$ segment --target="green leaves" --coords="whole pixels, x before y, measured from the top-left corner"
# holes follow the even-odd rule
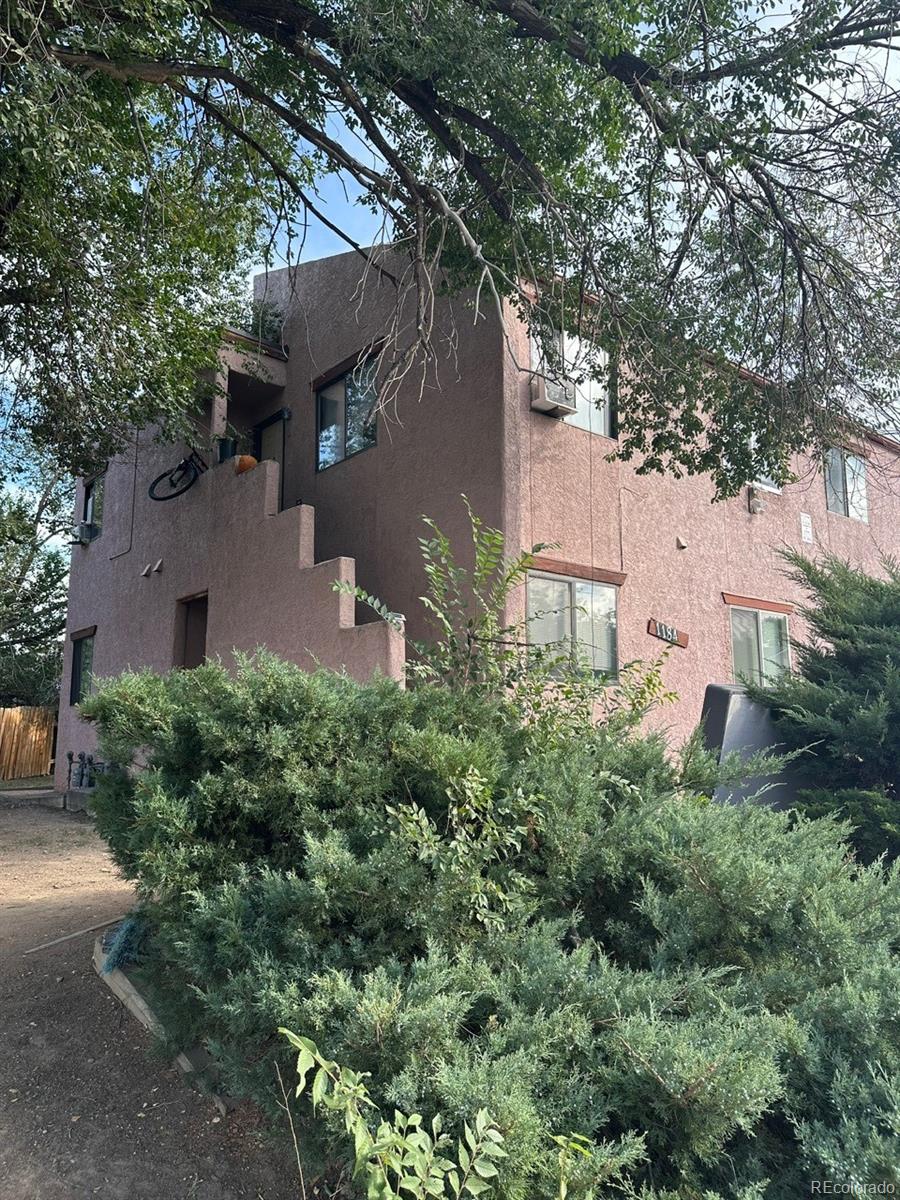
[[[403,256],[404,295],[382,333],[396,334],[400,376],[437,358],[436,334],[425,299],[434,289],[490,295],[497,313],[516,309],[540,342],[552,326],[582,331],[596,348],[587,373],[600,381],[608,348],[619,357],[619,451],[645,471],[711,474],[718,495],[729,495],[763,471],[786,475],[792,452],[819,446],[850,423],[895,427],[900,373],[896,263],[900,243],[896,89],[877,62],[897,29],[893,9],[831,2],[772,16],[772,5],[723,0],[700,19],[692,6],[547,0],[538,11],[497,1],[439,0],[423,11],[400,0],[306,4],[302,39],[272,30],[249,0],[204,5],[166,0],[67,1],[52,8],[21,0],[2,24],[0,232],[0,370],[17,412],[66,465],[84,469],[121,447],[130,426],[158,419],[169,434],[187,434],[198,372],[211,367],[219,328],[233,319],[246,263],[303,240],[319,179],[334,173],[352,185]],[[491,574],[498,549],[485,543],[475,575]],[[418,306],[414,331],[399,317],[408,298]]]
[[[605,1200],[608,1194],[794,1200],[821,1178],[889,1179],[899,1158],[890,1086],[900,1069],[897,1038],[899,870],[860,866],[848,853],[839,822],[708,801],[716,772],[692,747],[680,763],[661,739],[619,725],[561,724],[552,737],[499,700],[429,684],[406,690],[382,680],[364,687],[334,673],[313,675],[263,655],[231,673],[214,664],[162,678],[146,674],[115,680],[89,702],[108,759],[118,764],[95,800],[98,825],[144,898],[149,931],[142,976],[164,1021],[180,1042],[208,1044],[230,1093],[250,1096],[280,1120],[273,1068],[296,1073],[305,1173],[355,1173],[359,1192],[377,1196],[561,1200]]]
[[[316,1069],[310,1094],[314,1113],[320,1102],[333,1112],[343,1115],[346,1132],[353,1140],[355,1156],[353,1178],[366,1187],[367,1195],[385,1200],[452,1196],[459,1197],[466,1193],[476,1197],[490,1192],[498,1173],[493,1161],[507,1157],[502,1147],[503,1137],[483,1108],[475,1116],[475,1134],[466,1122],[463,1139],[457,1143],[457,1164],[446,1156],[451,1139],[444,1132],[440,1113],[431,1121],[431,1135],[424,1129],[421,1114],[406,1116],[396,1109],[390,1122],[380,1119],[360,1075],[323,1058],[313,1042],[280,1027],[279,1031],[299,1051],[297,1097],[305,1090],[308,1071]],[[378,1122],[373,1135],[368,1121]]]
[[[132,440],[134,428],[157,422],[171,436],[187,434],[198,403],[197,374],[213,364],[223,325],[235,323],[248,256],[262,225],[262,202],[245,171],[253,166],[209,128],[201,131],[189,100],[136,82],[64,68],[49,46],[59,37],[76,54],[83,50],[107,57],[203,53],[206,40],[192,37],[192,5],[163,3],[120,6],[114,19],[84,3],[64,3],[50,24],[43,9],[27,1],[6,11],[0,43],[4,67],[0,82],[0,215],[0,378],[5,422],[23,427],[62,466],[78,473],[96,470]]]
[[[831,556],[815,562],[793,553],[785,556],[793,578],[809,592],[812,603],[802,611],[813,637],[793,649],[799,673],[784,678],[773,688],[752,690],[756,700],[772,708],[787,748],[800,752],[796,762],[800,810],[817,817],[834,812],[850,820],[855,847],[866,862],[886,854],[892,859],[900,855],[900,822],[897,817],[897,802],[900,795],[900,581],[895,563],[886,560],[882,579],[870,576]]]

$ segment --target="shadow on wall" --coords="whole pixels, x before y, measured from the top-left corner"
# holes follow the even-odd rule
[[[763,752],[782,753],[788,749],[781,739],[769,709],[750,699],[740,684],[709,684],[706,689],[701,718],[706,748],[715,751],[720,757],[736,751],[746,758]],[[796,804],[798,792],[808,785],[799,762],[793,761],[786,764],[777,775],[747,777],[738,784],[726,784],[716,789],[713,799],[718,802],[737,804],[752,798],[763,786],[768,789],[754,801],[779,809],[790,808]]]

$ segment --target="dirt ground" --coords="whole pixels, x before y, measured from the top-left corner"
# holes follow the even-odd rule
[[[261,1139],[253,1112],[241,1109],[221,1119],[209,1100],[196,1093],[173,1067],[152,1052],[152,1039],[96,975],[91,964],[93,933],[23,957],[24,950],[127,911],[132,898],[129,886],[118,877],[88,817],[37,805],[33,792],[0,794],[0,1200],[299,1200],[297,1174],[285,1150]]]

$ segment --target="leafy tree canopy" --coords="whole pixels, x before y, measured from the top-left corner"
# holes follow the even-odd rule
[[[0,452],[0,705],[56,703],[62,662],[61,637],[65,624],[68,559],[61,542],[71,519],[71,490],[62,471],[40,455],[29,454],[19,439],[6,442]]]
[[[479,287],[484,300],[512,302],[545,343],[552,324],[578,328],[622,359],[620,452],[643,455],[647,469],[712,472],[722,493],[760,472],[783,476],[789,451],[817,446],[861,418],[896,428],[900,182],[897,96],[889,61],[899,17],[887,0],[841,0],[781,7],[735,0],[695,5],[554,0],[434,0],[429,4],[346,0],[65,0],[53,6],[5,1],[0,46],[0,304],[0,355],[40,436],[72,461],[107,444],[126,419],[183,409],[198,356],[211,353],[213,318],[221,320],[230,273],[266,227],[291,238],[316,206],[315,180],[335,171],[356,183],[406,257],[394,277],[399,304],[386,355],[390,380],[429,362],[433,290],[441,284]],[[602,355],[590,352],[582,370],[603,373]]]

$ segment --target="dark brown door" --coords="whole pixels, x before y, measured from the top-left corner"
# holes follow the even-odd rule
[[[181,602],[179,615],[182,634],[180,641],[180,662],[175,664],[189,669],[201,665],[205,660],[206,652],[208,596],[204,594]]]

